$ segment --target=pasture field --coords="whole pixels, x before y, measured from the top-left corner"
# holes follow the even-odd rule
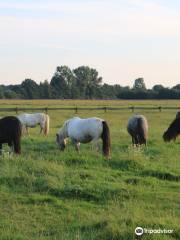
[[[166,144],[162,139],[163,133],[175,117],[176,110],[158,112],[144,110],[140,113],[145,115],[149,122],[149,139],[147,148],[135,149],[131,148],[131,140],[126,130],[127,119],[133,114],[129,111],[109,111],[105,113],[101,111],[86,111],[78,112],[77,116],[84,117],[95,116],[106,119],[110,127],[112,143],[112,160],[107,160],[102,157],[100,152],[93,151],[91,144],[81,145],[81,151],[78,155],[70,143],[64,152],[60,152],[55,142],[55,134],[65,120],[75,116],[74,111],[49,111],[50,119],[50,133],[48,137],[40,136],[38,127],[30,130],[30,135],[22,138],[22,156],[9,156],[5,153],[0,158],[0,240],[29,240],[33,239],[44,240],[127,240],[139,239],[155,240],[180,240],[180,137],[174,142]],[[163,106],[180,106],[180,101],[122,101],[40,100],[1,100],[0,107],[16,107],[77,106]],[[141,237],[135,236],[134,229],[138,226],[151,229],[173,229],[173,234],[145,234]],[[1,112],[1,116],[11,115],[16,113]],[[3,149],[8,150],[7,145]]]

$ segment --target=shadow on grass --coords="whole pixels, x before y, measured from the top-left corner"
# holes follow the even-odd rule
[[[20,176],[17,176],[13,177],[1,177],[0,180],[0,185],[5,185],[14,190],[18,190],[19,188],[22,192],[27,186],[28,188],[29,183],[28,185],[28,179],[26,177]]]
[[[116,229],[112,229],[110,225],[109,227],[109,222],[106,220],[99,222],[91,224],[92,225],[87,225],[83,226],[80,228],[80,232],[86,232],[84,233],[92,232],[96,233],[96,237],[93,238],[95,239],[112,240],[118,240],[122,239],[127,240],[132,240],[133,238],[133,231],[132,233],[126,232],[121,233]]]
[[[89,225],[85,225],[80,228],[81,231],[85,232],[95,230],[101,230],[105,228],[108,224],[108,222],[106,221],[101,221],[103,222],[99,222]]]
[[[120,170],[125,171],[129,171],[133,170],[137,171],[138,170],[142,170],[143,168],[143,166],[139,163],[135,162],[137,161],[129,160],[111,160],[110,162],[109,160],[109,165],[111,168]]]
[[[72,158],[67,160],[66,158],[65,164],[68,166],[78,166],[83,165],[87,162],[83,159],[77,158]]]
[[[1,235],[0,239],[3,240],[24,240],[25,238],[25,237],[18,234],[15,234],[19,236],[14,236],[16,235],[9,233],[11,234],[5,234]]]
[[[141,175],[144,176],[148,176],[155,177],[161,180],[176,181],[180,181],[180,176],[177,176],[170,173],[157,171],[149,170],[145,170],[147,171],[143,171]]]
[[[136,178],[130,178],[128,179],[127,179],[124,181],[128,184],[136,185],[140,183],[140,179]]]
[[[92,202],[100,203],[104,203],[110,200],[119,199],[128,199],[131,197],[133,197],[132,193],[127,190],[128,189],[114,187],[110,185],[104,184],[97,187],[94,182],[91,184],[87,185],[81,184],[83,183],[75,184],[71,183],[63,185],[57,185],[55,186],[48,182],[48,180],[44,178],[40,178],[42,179],[36,179],[36,180],[33,184],[32,191],[40,193],[46,193],[53,196],[61,199],[82,200]]]
[[[52,189],[48,192],[51,194],[62,199],[85,200],[84,201],[100,203],[104,203],[108,201],[108,200],[112,200],[118,198],[124,199],[128,199],[130,198],[130,194],[124,189],[118,190],[120,189],[115,190],[107,189],[97,192],[99,191],[94,191],[86,189],[75,187],[72,186],[71,188],[59,189]]]

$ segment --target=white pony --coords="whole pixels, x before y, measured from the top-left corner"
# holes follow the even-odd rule
[[[67,120],[63,125],[63,126],[56,135],[56,139],[57,143],[62,151],[64,150],[67,142],[67,138],[70,138],[75,146],[75,149],[79,152],[80,143],[88,143],[92,141],[95,141],[101,138],[103,143],[103,153],[108,159],[110,156],[110,135],[109,128],[105,120],[93,117],[93,118],[82,119],[78,117],[74,117],[74,118]]]
[[[20,120],[20,121],[24,129],[25,128],[28,135],[28,127],[32,128],[36,126],[36,125],[40,125],[40,132],[41,134],[43,130],[44,135],[47,135],[49,132],[49,116],[47,114],[41,113],[27,114],[29,113],[23,113],[16,117]]]

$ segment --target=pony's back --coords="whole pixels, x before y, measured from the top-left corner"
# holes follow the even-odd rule
[[[0,135],[4,132],[10,132],[15,129],[19,134],[21,134],[21,130],[22,128],[20,120],[16,117],[12,116],[8,116],[6,117],[5,117],[1,119],[0,120]]]

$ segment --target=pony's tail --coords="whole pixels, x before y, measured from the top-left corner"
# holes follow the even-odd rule
[[[16,139],[14,142],[14,152],[17,154],[21,154],[21,146],[20,139]]]
[[[110,150],[111,146],[110,139],[110,133],[108,125],[106,121],[102,121],[103,129],[101,137],[103,142],[103,153],[108,159],[110,156]]]
[[[19,122],[17,129],[16,135],[14,141],[14,152],[17,154],[21,154],[21,143],[22,129],[22,124]]]
[[[48,114],[45,114],[45,126],[43,130],[44,130],[44,134],[47,136],[49,132],[49,118]]]
[[[138,121],[137,125],[138,125],[139,138],[141,139],[138,139],[140,145],[141,144],[145,144],[146,146],[147,142],[147,133],[148,135],[147,130],[148,126],[145,125],[147,124],[146,121],[143,120],[145,119],[139,118]]]

